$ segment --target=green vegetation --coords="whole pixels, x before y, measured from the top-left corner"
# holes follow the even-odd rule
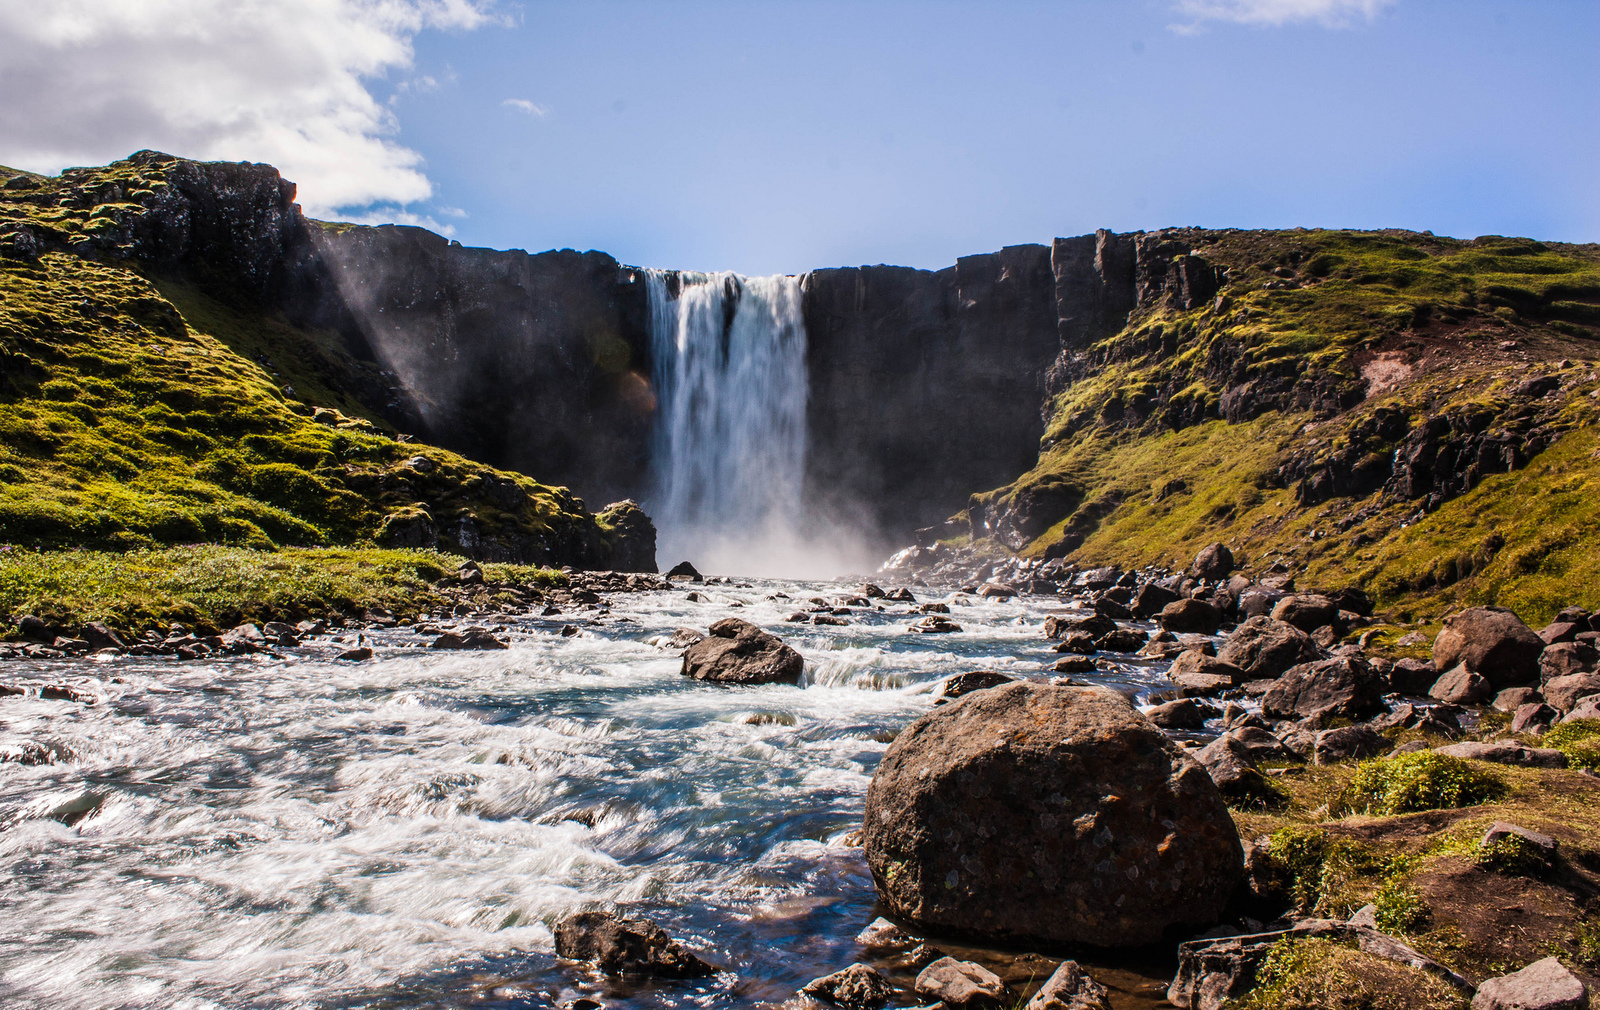
[[[1537,876],[1550,869],[1550,861],[1540,847],[1520,835],[1509,834],[1489,842],[1479,842],[1476,853],[1476,865],[1483,869],[1511,876]]]
[[[1557,725],[1539,739],[1538,745],[1558,749],[1567,757],[1570,768],[1600,769],[1600,719],[1579,719]]]
[[[1316,231],[1175,233],[1175,240],[1228,273],[1217,297],[1186,311],[1164,301],[1135,311],[1125,328],[1087,350],[1077,378],[1057,397],[1036,467],[1006,487],[973,497],[969,515],[995,515],[1016,499],[1061,502],[1058,522],[1008,542],[1026,556],[1061,552],[1083,564],[1184,565],[1208,542],[1225,541],[1252,573],[1280,563],[1306,586],[1363,586],[1396,620],[1428,622],[1465,605],[1498,602],[1537,622],[1570,604],[1600,606],[1600,585],[1574,576],[1600,562],[1600,446],[1596,439],[1600,305],[1600,248],[1488,237],[1468,242],[1415,233]],[[1464,432],[1543,433],[1544,453],[1508,474],[1497,459],[1474,473],[1474,489],[1438,507],[1379,490],[1400,436],[1426,418],[1446,415]],[[1303,498],[1299,478],[1327,468],[1346,485],[1339,495]],[[1542,398],[1516,392],[1523,381],[1549,376],[1556,393]]]
[[[464,559],[434,551],[365,549],[285,549],[274,553],[210,545],[121,552],[0,550],[0,613],[39,615],[49,623],[72,629],[94,619],[129,633],[174,623],[221,630],[246,621],[296,620],[382,609],[410,619],[439,604],[429,585],[454,572]],[[534,589],[563,584],[567,578],[559,571],[512,565],[483,565],[486,580]]]
[[[1420,751],[1393,757],[1373,759],[1362,763],[1336,804],[1336,808],[1344,812],[1388,816],[1417,811],[1470,806],[1498,798],[1505,794],[1505,783],[1479,764],[1431,751]]]
[[[1257,985],[1244,1000],[1229,1002],[1230,1010],[1430,1010],[1463,1010],[1468,1001],[1443,981],[1420,970],[1362,953],[1347,944],[1317,938],[1285,939],[1276,942],[1257,973]]]
[[[176,160],[141,156],[103,168],[76,170],[0,194],[0,388],[0,541],[29,547],[125,550],[204,542],[272,551],[285,546],[439,546],[450,551],[495,546],[503,556],[604,565],[616,536],[567,492],[430,447],[405,444],[348,392],[382,379],[377,366],[352,358],[336,334],[303,331],[260,313],[226,276],[185,282],[145,273],[135,260],[97,260],[83,249],[119,250],[136,241],[142,220],[169,195]],[[73,252],[23,250],[28,234]]]

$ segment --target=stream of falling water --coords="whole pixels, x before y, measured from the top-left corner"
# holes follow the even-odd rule
[[[877,912],[861,852],[847,843],[886,740],[929,707],[942,677],[977,668],[1038,672],[1055,658],[1039,628],[1055,597],[995,601],[918,588],[920,599],[945,599],[964,632],[939,636],[906,634],[910,608],[858,609],[847,628],[785,624],[807,597],[848,595],[840,585],[755,580],[754,585],[618,595],[563,637],[564,618],[504,618],[508,652],[439,653],[405,628],[371,632],[378,658],[358,665],[331,659],[342,646],[317,641],[283,655],[182,663],[132,658],[6,664],[0,678],[29,692],[0,699],[0,752],[13,753],[25,740],[61,749],[57,764],[0,763],[0,1004],[8,1008],[545,1008],[589,995],[614,1008],[779,1006],[809,979],[844,967],[862,955],[851,939]],[[551,923],[579,907],[611,902],[654,918],[726,972],[704,982],[618,986],[579,973],[553,958]],[[725,687],[682,678],[678,653],[656,644],[679,626],[701,627],[735,614],[784,636],[807,660],[802,686]],[[1164,664],[1124,656],[1099,680],[1146,691]],[[1118,1007],[1156,1005],[1133,991],[1153,980],[1104,970],[1101,979],[1122,988]],[[40,698],[39,685],[66,681],[91,694],[95,704]]]
[[[667,566],[687,558],[706,570],[738,571],[754,575],[835,575],[841,562],[806,536],[802,504],[806,443],[807,376],[806,339],[799,277],[744,277],[730,272],[707,274],[647,271],[654,379],[660,403],[653,460],[654,492],[646,506],[660,530],[658,555]]]

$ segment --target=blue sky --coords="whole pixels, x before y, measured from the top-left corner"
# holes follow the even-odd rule
[[[600,248],[631,264],[766,273],[878,261],[938,268],[965,254],[1107,227],[1402,227],[1460,236],[1499,232],[1573,241],[1600,241],[1600,3],[1589,0],[1494,2],[1403,0],[1128,0],[1124,2],[857,3],[541,2],[483,4],[472,0],[394,0],[417,16],[380,22],[356,0],[291,0],[354,47],[372,42],[354,29],[374,25],[403,51],[371,50],[298,103],[349,101],[352,79],[371,97],[367,126],[300,130],[293,147],[266,130],[176,131],[231,107],[164,113],[156,84],[149,140],[130,128],[46,155],[0,148],[0,161],[28,168],[98,151],[92,144],[194,148],[173,153],[272,160],[299,182],[309,208],[328,215],[430,222],[468,245]],[[270,53],[254,53],[266,75],[279,63]],[[242,31],[237,47],[271,31]],[[19,75],[0,76],[0,99]]]

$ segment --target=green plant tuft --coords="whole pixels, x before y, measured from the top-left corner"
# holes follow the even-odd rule
[[[1540,742],[1542,746],[1558,749],[1567,757],[1569,766],[1575,768],[1600,769],[1600,719],[1579,719],[1557,725],[1543,735]]]
[[[1464,760],[1430,751],[1421,751],[1394,757],[1373,759],[1362,763],[1351,781],[1333,805],[1340,812],[1388,816],[1418,811],[1469,806],[1499,798],[1506,794],[1506,784],[1499,777]]]
[[[1475,862],[1479,868],[1509,876],[1538,877],[1550,869],[1550,862],[1546,853],[1536,844],[1516,834],[1509,834],[1488,843],[1480,842],[1475,851]]]

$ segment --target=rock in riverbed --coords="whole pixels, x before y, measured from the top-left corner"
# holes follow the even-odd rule
[[[893,985],[879,972],[864,964],[856,963],[841,971],[814,980],[802,988],[803,993],[814,996],[848,1010],[874,1010],[888,1002],[896,994]]]
[[[683,656],[682,674],[696,679],[725,683],[753,684],[774,683],[796,684],[803,671],[804,662],[800,654],[776,637],[745,621],[735,618],[727,618],[710,625],[708,637],[689,646]]]
[[[1468,670],[1485,678],[1496,691],[1508,687],[1537,682],[1540,673],[1539,660],[1546,643],[1510,610],[1497,607],[1475,607],[1447,617],[1433,645],[1432,658],[1436,668],[1444,672],[1464,663]]]
[[[691,953],[657,925],[645,919],[623,918],[611,912],[589,911],[571,914],[554,928],[556,955],[571,960],[592,962],[598,969],[608,974],[636,974],[680,978],[701,977],[714,974],[716,969]]]
[[[910,725],[888,748],[868,790],[864,831],[866,855],[880,898],[892,913],[922,924],[993,938],[1120,946],[1155,942],[1169,925],[1213,923],[1242,870],[1242,849],[1224,801],[1205,771],[1118,694],[1101,688],[1054,687],[1022,682],[978,691],[956,705],[939,707]]]

